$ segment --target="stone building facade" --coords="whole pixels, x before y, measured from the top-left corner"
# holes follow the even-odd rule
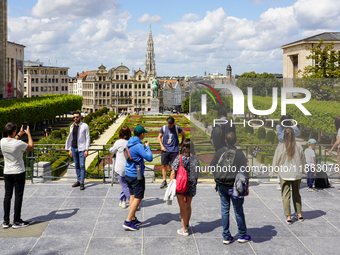
[[[44,66],[44,62],[24,61],[24,97],[35,97],[47,94],[68,94],[69,78],[68,71],[69,67],[58,67]]]
[[[6,57],[7,52],[6,47],[7,49],[7,0],[4,0],[0,1],[0,98],[4,98],[7,96],[6,89],[6,81],[7,83],[6,76],[6,65],[7,55]]]
[[[22,98],[24,95],[24,74],[23,76],[24,70],[24,50],[25,46],[11,42],[7,42],[7,46],[6,48],[7,52],[6,63],[6,89],[4,97],[8,98],[12,97],[13,98]],[[7,87],[10,83],[12,87],[12,95],[7,93]]]

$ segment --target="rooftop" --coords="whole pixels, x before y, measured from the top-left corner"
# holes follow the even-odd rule
[[[291,45],[296,44],[311,42],[317,42],[321,40],[323,40],[327,42],[340,41],[340,32],[325,32],[320,34],[319,34],[309,37],[281,46],[281,48],[284,48]]]

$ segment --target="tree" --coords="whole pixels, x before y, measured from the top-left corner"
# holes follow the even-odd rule
[[[185,112],[189,112],[189,97],[187,97],[183,102],[182,111]]]
[[[320,40],[318,44],[309,49],[311,53],[306,59],[313,59],[314,65],[309,65],[304,68],[303,72],[300,70],[297,72],[302,74],[302,79],[300,78],[296,79],[295,84],[296,87],[302,87],[307,89],[311,94],[312,98],[325,101],[332,100],[338,100],[340,93],[338,86],[340,79],[340,51],[334,51],[334,44],[333,42],[328,45],[323,44],[324,40]]]
[[[244,94],[248,94],[248,87],[252,87],[253,91],[253,95],[259,96],[263,96],[272,95],[272,90],[273,86],[278,88],[278,93],[280,93],[280,89],[282,86],[282,80],[278,80],[274,74],[272,74],[265,72],[261,74],[260,73],[256,73],[253,71],[251,72],[246,72],[241,75],[238,79],[236,83],[236,86],[240,88],[242,90]]]
[[[207,111],[209,111],[211,109],[217,110],[218,111],[220,109],[225,109],[228,113],[230,110],[230,104],[228,98],[221,96],[220,90],[219,89],[215,89],[220,96],[222,103],[222,107],[221,105],[215,94],[212,93],[213,97],[215,98],[216,104],[214,102],[210,95],[207,95]],[[201,111],[201,96],[202,94],[206,94],[206,92],[202,90],[199,90],[192,93],[191,94],[191,111]]]

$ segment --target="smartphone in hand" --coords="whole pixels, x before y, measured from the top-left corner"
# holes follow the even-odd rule
[[[28,126],[27,122],[24,122],[23,125],[23,130],[27,130],[27,124]]]

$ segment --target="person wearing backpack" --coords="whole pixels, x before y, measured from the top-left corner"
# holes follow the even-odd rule
[[[231,122],[228,120],[227,124],[226,121],[227,111],[223,109],[218,110],[218,115],[220,119],[219,121],[215,121],[214,126],[211,133],[211,142],[216,152],[220,149],[226,146],[225,139],[224,139],[227,133],[232,132],[236,135],[235,126],[236,125],[231,126]]]
[[[189,139],[185,139],[182,145],[180,153],[176,157],[172,163],[172,167],[173,171],[171,172],[170,181],[176,177],[176,193],[178,202],[180,209],[180,213],[182,228],[176,231],[179,235],[188,236],[189,234],[188,230],[191,213],[191,206],[192,198],[196,195],[197,177],[197,173],[196,168],[200,166],[199,159],[195,155],[195,151],[193,142]]]
[[[130,200],[130,193],[125,178],[125,172],[126,160],[124,154],[124,147],[125,149],[131,136],[131,132],[129,128],[130,127],[124,126],[123,125],[119,133],[119,138],[110,149],[110,153],[112,154],[116,154],[115,166],[114,167],[116,174],[117,172],[119,182],[121,186],[122,190],[119,197],[119,206],[123,209],[127,208],[126,204],[126,200]]]
[[[162,167],[163,181],[160,187],[162,189],[167,187],[166,176],[169,169],[169,163],[171,164],[178,154],[179,152],[179,148],[182,144],[185,139],[185,132],[183,132],[182,128],[176,125],[175,124],[175,119],[170,115],[167,119],[167,125],[162,126],[159,132],[158,139],[159,143],[161,147],[161,161]],[[179,143],[179,133],[182,137],[182,143]]]
[[[234,146],[236,142],[236,135],[233,131],[226,134],[225,139],[226,146],[218,150],[214,156],[210,164],[210,168],[214,170],[214,176],[216,184],[216,189],[219,194],[221,202],[221,208],[223,232],[222,233],[224,245],[232,243],[234,239],[229,230],[229,222],[230,200],[232,201],[234,209],[236,221],[238,226],[238,242],[243,243],[251,241],[251,236],[247,234],[247,229],[243,210],[244,196],[238,197],[233,196],[235,178],[240,170],[245,170],[247,165],[247,159],[242,151]],[[249,172],[244,171],[245,178],[249,179]],[[247,186],[245,196],[249,195],[249,189]],[[220,171],[223,167],[230,170],[224,171]]]
[[[145,135],[148,131],[142,126],[139,125],[134,128],[134,136],[130,138],[127,144],[127,148],[129,149],[129,154],[131,155],[132,161],[126,161],[125,172],[125,179],[127,183],[130,192],[129,213],[123,225],[123,228],[134,231],[139,230],[138,226],[142,224],[135,215],[136,212],[140,203],[144,197],[145,187],[144,168],[145,170],[144,159],[150,162],[154,159],[148,142],[147,140],[144,146],[141,141],[145,138]],[[141,179],[139,179],[137,168],[141,171]]]

